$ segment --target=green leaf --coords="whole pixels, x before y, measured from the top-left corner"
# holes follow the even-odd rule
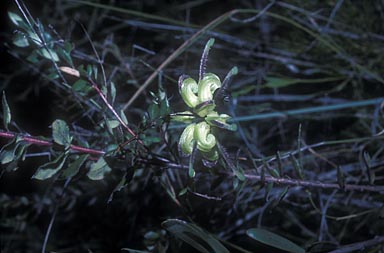
[[[266,161],[263,161],[263,164],[264,166],[272,177],[279,178],[280,176],[278,170],[274,169],[275,168],[270,168],[270,167]]]
[[[29,46],[29,42],[25,35],[21,33],[18,33],[14,35],[12,41],[15,46],[20,47],[27,47]]]
[[[158,136],[150,136],[140,135],[141,139],[142,139],[146,146],[150,146],[152,144],[156,143],[160,143],[162,139]]]
[[[304,179],[304,176],[302,171],[302,167],[301,167],[299,162],[290,152],[289,156],[289,160],[290,159],[292,164],[293,164],[294,169],[299,178],[302,180]]]
[[[48,79],[55,80],[53,79],[58,79],[60,77],[58,73],[57,73],[55,69],[55,72],[52,72],[47,75]]]
[[[117,120],[107,120],[107,123],[111,129],[113,129],[119,126],[120,124],[121,123]]]
[[[18,143],[17,137],[14,137],[10,142],[3,146],[0,152],[0,158],[1,164],[6,164],[11,162],[15,160],[15,153],[18,145],[17,141]]]
[[[6,130],[8,131],[8,127],[11,121],[11,112],[7,102],[5,92],[3,91],[2,99],[3,115],[3,123]]]
[[[72,140],[72,138],[69,131],[69,128],[65,121],[58,119],[52,123],[52,134],[54,142],[55,142],[58,144],[65,146],[69,146]]]
[[[196,173],[193,167],[194,159],[195,155],[193,154],[192,154],[189,159],[188,174],[190,178],[194,178],[196,174]]]
[[[17,163],[18,165],[18,160],[20,159],[24,160],[24,155],[27,149],[27,147],[31,144],[23,143],[25,142],[22,142],[18,143],[15,149],[13,161],[8,164],[6,168],[6,171],[16,171],[18,168]]]
[[[13,23],[18,26],[19,26],[20,21],[21,22],[24,22],[22,18],[20,16],[13,12],[8,12],[8,15],[12,22]]]
[[[339,76],[332,76],[330,77],[321,78],[313,79],[297,79],[285,77],[266,77],[266,84],[263,86],[270,88],[280,88],[302,83],[307,84],[323,83],[336,81],[345,79],[345,77]]]
[[[27,57],[27,60],[32,63],[36,63],[39,62],[38,55],[36,50],[33,50],[31,54]]]
[[[57,48],[57,52],[60,57],[61,55],[61,58],[65,60],[70,66],[73,66],[73,62],[71,56],[71,51],[68,51],[64,48]]]
[[[149,117],[149,118],[153,120],[158,118],[159,116],[159,106],[156,104],[151,104],[148,109]]]
[[[192,246],[200,252],[205,253],[229,253],[229,251],[213,236],[202,229],[196,225],[188,223],[184,221],[176,219],[168,219],[162,223],[162,226],[168,231],[181,240]]]
[[[103,157],[100,157],[98,161],[97,162],[92,164],[91,167],[90,171],[87,174],[88,178],[89,178],[92,180],[99,180],[103,179],[105,174],[111,171],[111,169],[106,162]]]
[[[88,83],[88,82],[82,79],[77,80],[72,86],[72,89],[76,92],[82,93],[86,94],[87,93],[92,89]]]
[[[73,49],[74,48],[72,43],[71,43],[67,41],[64,43],[64,50],[68,53],[70,53]]]
[[[32,175],[32,179],[44,180],[50,178],[58,172],[63,166],[67,158],[67,154],[63,153],[53,161],[40,166],[33,176]]]
[[[272,77],[267,77],[265,86],[271,88],[278,88],[285,87],[290,85],[295,84],[299,82],[297,79],[284,78]]]
[[[5,167],[6,171],[14,171],[18,168],[17,165],[19,159],[24,159],[24,155],[29,144],[25,143],[22,138],[18,137],[15,137],[8,143],[1,148],[0,153],[0,163],[4,165],[5,164],[9,164]],[[4,168],[4,166],[1,167]]]
[[[69,178],[75,176],[78,172],[85,161],[88,159],[89,155],[90,154],[85,154],[81,155],[77,158],[71,163],[69,165],[64,171],[63,169],[62,177],[65,178]]]
[[[178,194],[179,197],[184,195],[188,192],[188,188],[186,187],[181,190],[180,191]]]
[[[189,166],[188,174],[190,178],[194,178],[196,173],[195,172],[195,171],[192,166]]]
[[[56,52],[51,49],[50,49],[43,48],[38,51],[39,53],[40,54],[45,58],[49,60],[51,60],[57,62],[59,61],[59,58]]]
[[[87,65],[87,70],[86,68],[87,76],[87,77],[91,77],[93,70],[92,65]]]
[[[232,168],[233,172],[237,178],[241,181],[245,181],[246,179],[246,177],[245,177],[243,169],[239,166],[233,166]]]
[[[252,228],[247,230],[247,235],[253,239],[264,244],[283,250],[294,253],[305,253],[305,250],[299,246],[285,238],[273,233],[263,229],[256,228]]]
[[[239,182],[240,182],[238,178],[236,177],[234,177],[233,180],[232,185],[234,190],[237,190],[239,186]]]
[[[116,88],[114,82],[111,82],[110,84],[110,88],[111,104],[115,103],[114,102],[116,97]]]
[[[287,193],[289,189],[289,187],[287,186],[280,192],[279,196],[274,199],[273,200],[269,207],[268,208],[269,210],[273,209],[280,204],[280,203],[283,199]]]
[[[105,122],[109,133],[112,135],[114,134],[113,131],[113,129],[119,126],[120,122],[117,120],[113,120],[105,119]]]
[[[170,112],[170,107],[169,102],[165,94],[164,97],[160,102],[160,116],[165,116],[169,114]],[[160,91],[159,93],[161,94]]]
[[[95,80],[97,80],[98,74],[98,67],[96,65],[92,65],[94,77]],[[103,94],[106,95],[106,93]]]
[[[120,112],[120,116],[122,120],[125,124],[128,124],[128,121],[124,112],[124,110],[121,110]]]
[[[43,43],[41,39],[37,34],[36,32],[32,30],[28,30],[28,35],[30,40],[38,46],[41,47],[43,46]],[[41,50],[37,50],[37,51],[40,55],[44,56],[42,51]],[[44,50],[46,51],[44,52],[49,54],[47,50]],[[50,57],[50,55],[48,59],[52,58]]]
[[[116,186],[110,195],[108,201],[108,203],[112,201],[115,193],[120,191],[125,187],[126,187],[129,182],[130,182],[133,177],[134,171],[133,169],[129,169],[129,173],[126,172],[123,176],[120,181]]]

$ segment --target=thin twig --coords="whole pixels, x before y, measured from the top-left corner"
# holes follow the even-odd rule
[[[54,143],[51,141],[42,140],[38,138],[29,136],[17,135],[24,141],[31,144],[42,146],[53,146]],[[105,152],[100,150],[92,149],[80,146],[74,145],[70,145],[70,150],[88,154],[99,156],[101,156],[105,154]],[[0,137],[7,138],[5,139],[10,139],[14,138],[17,134],[10,132],[8,132],[0,131]]]
[[[342,189],[339,184],[335,183],[327,183],[311,181],[293,179],[285,178],[277,178],[270,176],[265,176],[264,181],[268,183],[271,182],[278,184],[284,185],[295,186],[299,186],[311,188],[333,189],[337,189],[347,191],[357,191],[364,192],[362,191],[377,192],[384,192],[384,186],[362,185],[349,184],[345,184],[344,188]],[[250,174],[243,174],[247,179],[260,181],[262,180],[261,176]]]
[[[373,246],[384,243],[384,236],[379,236],[369,240],[351,244],[345,245],[340,248],[336,250],[331,251],[328,253],[346,253],[351,252],[360,251]]]
[[[199,197],[209,200],[221,201],[223,199],[220,197],[210,196],[206,194],[202,194],[197,192],[192,191],[188,191],[192,194]]]
[[[59,197],[59,198],[55,204],[54,210],[50,221],[47,230],[46,235],[45,235],[43,244],[42,249],[42,253],[45,253],[46,251],[46,247],[48,242],[49,236],[52,230],[53,225],[57,214],[60,202],[62,199],[64,195],[65,191],[69,184],[72,178],[70,176],[65,182],[61,193]]]
[[[294,186],[298,186],[310,188],[334,189],[343,191],[378,192],[384,192],[384,186],[364,185],[349,184],[345,184],[343,189],[340,188],[339,184],[335,183],[326,183],[314,181],[301,180],[286,178],[276,178],[271,176],[267,176],[263,177],[258,175],[250,174],[245,173],[244,175],[248,180],[263,181],[267,183],[272,182],[281,185]],[[153,163],[153,165],[157,165],[164,168],[169,169],[182,169],[186,170],[189,168],[188,165],[178,164],[169,162],[169,163],[165,162],[165,163],[161,165]],[[231,161],[229,157],[226,157],[226,163],[230,166],[234,166],[233,162]],[[228,172],[222,174],[225,175],[236,176],[232,173]],[[149,162],[148,160],[142,159],[138,161],[145,162]]]
[[[105,70],[103,64],[103,62],[99,56],[99,55],[94,45],[94,44],[91,39],[89,34],[86,29],[82,23],[80,23],[80,25],[86,36],[88,40],[89,41],[93,51],[102,71],[102,74],[105,87],[107,84]]]
[[[144,146],[144,143],[139,139],[137,134],[131,129],[127,126],[127,125],[121,118],[110,103],[109,103],[107,99],[102,92],[98,87],[96,83],[91,79],[88,80],[92,83],[92,88],[95,89],[105,104],[114,115],[116,118],[120,123],[133,137],[133,139],[137,139],[140,144]]]

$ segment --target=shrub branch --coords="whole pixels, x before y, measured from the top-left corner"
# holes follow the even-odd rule
[[[105,154],[105,152],[101,150],[92,149],[80,146],[74,145],[70,145],[70,150],[75,151],[82,153],[94,155],[99,156],[101,156]],[[32,144],[42,146],[52,146],[55,144],[51,141],[48,141],[39,139],[39,138],[28,136],[21,136],[19,135],[22,139],[24,141],[30,144]],[[0,131],[0,137],[8,139],[12,139],[19,134],[8,132]]]
[[[295,186],[299,186],[311,188],[333,189],[337,189],[347,191],[357,191],[364,192],[362,191],[377,192],[384,192],[384,186],[364,185],[346,184],[342,187],[336,183],[327,183],[311,181],[293,179],[283,178],[277,178],[270,176],[265,176],[262,180],[262,176],[250,174],[244,174],[245,177],[250,180],[255,180],[260,181],[264,180],[264,182],[270,183],[274,183],[284,185]]]

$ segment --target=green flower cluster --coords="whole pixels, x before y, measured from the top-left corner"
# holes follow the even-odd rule
[[[184,129],[179,140],[179,147],[183,154],[187,155],[191,155],[195,147],[203,154],[204,158],[210,161],[217,161],[218,157],[218,153],[215,147],[217,143],[215,135],[211,133],[212,127],[216,127],[234,131],[236,130],[236,124],[228,124],[226,121],[232,117],[226,114],[220,114],[215,110],[214,93],[222,86],[220,79],[217,75],[210,73],[206,73],[198,83],[193,79],[189,77],[180,80],[180,93],[184,101],[191,111],[186,111],[172,115],[172,120],[179,121],[190,124]]]

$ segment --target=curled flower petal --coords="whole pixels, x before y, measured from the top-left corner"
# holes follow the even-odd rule
[[[217,150],[214,149],[209,152],[205,153],[203,153],[203,157],[210,162],[212,162],[209,165],[211,165],[211,166],[215,164],[215,163],[212,164],[212,163],[217,161],[219,157],[219,155],[217,151]]]
[[[182,81],[181,90],[181,95],[184,101],[190,108],[194,108],[199,102],[198,96],[196,95],[198,92],[198,85],[196,81],[194,79],[190,78],[186,78],[186,79]]]
[[[194,138],[197,142],[197,148],[201,151],[206,153],[212,150],[212,149],[216,144],[216,137],[212,134],[210,132],[210,126],[204,121],[197,124],[196,125],[194,131]]]
[[[181,150],[184,154],[188,155],[192,154],[194,145],[195,143],[194,136],[194,132],[196,125],[195,123],[188,125],[184,130],[180,137],[179,142],[179,146]]]
[[[198,88],[198,95],[199,101],[200,103],[208,101],[213,99],[213,95],[216,90],[221,87],[221,82],[218,76],[212,73],[207,73],[199,83]]]

